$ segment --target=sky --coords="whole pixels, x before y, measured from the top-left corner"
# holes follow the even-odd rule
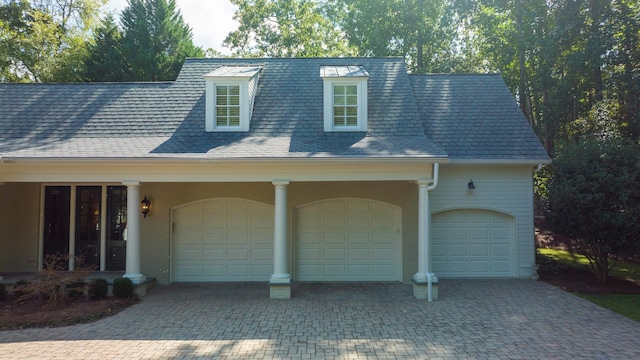
[[[228,0],[176,0],[177,6],[181,12],[184,20],[192,29],[194,45],[199,46],[205,49],[210,48],[217,50],[226,55],[230,54],[230,50],[221,45],[228,33],[236,29],[238,25],[233,19],[235,8]],[[109,0],[108,9],[115,12],[119,17],[119,13],[127,6],[127,0]]]

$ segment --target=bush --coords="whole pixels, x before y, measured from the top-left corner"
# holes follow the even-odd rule
[[[0,284],[0,302],[4,301],[7,293],[6,288],[4,284]]]
[[[114,280],[113,287],[113,295],[117,298],[123,299],[130,298],[134,297],[134,288],[133,284],[131,280],[127,278],[118,278]]]
[[[108,282],[104,279],[93,279],[88,286],[88,296],[89,300],[98,300],[103,299],[107,297],[108,289]]]
[[[30,286],[30,282],[27,280],[22,279],[15,282],[13,289],[13,293],[16,299],[19,299],[24,297],[29,291],[28,287]]]
[[[565,148],[552,164],[553,172],[549,186],[549,197],[550,207],[547,219],[552,230],[574,240],[576,251],[586,256],[599,282],[606,282],[611,265],[609,258],[613,256],[632,256],[639,253],[640,211],[640,150],[636,144],[612,140],[590,140]]]
[[[87,285],[85,281],[81,280],[75,280],[67,283],[65,287],[65,295],[69,298],[77,298],[83,296],[84,296],[85,290]]]

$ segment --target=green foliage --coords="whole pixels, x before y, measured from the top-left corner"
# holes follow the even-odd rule
[[[185,23],[179,10],[176,6],[175,0],[129,0],[128,5],[122,12],[120,19],[122,27],[122,36],[120,47],[124,62],[127,66],[123,72],[123,80],[136,81],[157,81],[174,80],[187,57],[201,57],[205,54],[202,49],[195,46],[192,41],[192,33],[190,27]],[[111,46],[107,41],[104,46]],[[111,38],[115,39],[116,35],[112,34]],[[109,49],[103,49],[100,51],[109,51]],[[114,40],[115,44],[119,43]]]
[[[74,280],[66,283],[64,291],[67,298],[76,298],[83,297],[85,293],[85,289],[87,288],[87,283],[83,280]]]
[[[131,298],[134,297],[134,286],[131,280],[127,278],[118,278],[114,280],[113,287],[113,293],[114,297],[121,299]]]
[[[28,286],[32,283],[31,282],[27,280],[23,279],[16,281],[13,287],[13,293],[16,298],[22,298],[25,294],[26,296]]]
[[[609,259],[612,255],[630,255],[638,251],[638,236],[640,228],[640,150],[637,145],[614,140],[599,141],[589,140],[576,144],[567,146],[553,163],[553,174],[549,187],[550,212],[547,219],[552,229],[575,240],[577,245],[576,250],[586,256],[599,281],[606,282],[611,266]]]
[[[4,55],[0,61],[0,81],[23,82],[78,81],[82,73],[82,62],[86,49],[86,43],[90,38],[90,33],[99,16],[99,10],[108,0],[41,0],[37,1],[19,0],[3,0],[0,6],[0,53]]]
[[[327,15],[321,1],[305,0],[231,0],[231,3],[238,7],[234,17],[239,23],[239,28],[228,35],[223,43],[239,56],[296,57],[346,56],[353,54],[353,50],[348,46],[344,34]]]
[[[89,300],[98,300],[106,298],[108,293],[108,282],[104,279],[93,279],[88,286],[88,296]]]

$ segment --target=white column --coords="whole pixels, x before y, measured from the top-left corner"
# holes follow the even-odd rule
[[[418,271],[414,276],[414,280],[419,283],[423,283],[427,282],[427,277],[429,258],[429,220],[430,215],[428,211],[428,191],[427,189],[429,182],[425,180],[418,180],[419,191],[418,194],[419,199],[418,208]]]
[[[272,182],[275,187],[275,205],[274,228],[274,254],[273,258],[274,264],[274,269],[270,279],[270,284],[288,284],[292,281],[288,271],[287,230],[287,192],[288,180],[275,180]]]
[[[146,278],[141,272],[140,232],[140,185],[138,180],[124,180],[123,185],[127,186],[127,221],[126,232],[127,236],[126,243],[126,264],[124,277],[129,278],[135,284],[140,284],[145,282]]]

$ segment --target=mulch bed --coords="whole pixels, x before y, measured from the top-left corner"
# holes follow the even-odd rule
[[[105,317],[113,315],[138,302],[138,299],[118,299],[110,297],[102,300],[90,301],[82,299],[69,302],[62,303],[54,307],[40,301],[31,301],[20,303],[9,294],[6,300],[0,303],[0,330],[19,329],[38,327],[57,327],[96,321]]]

